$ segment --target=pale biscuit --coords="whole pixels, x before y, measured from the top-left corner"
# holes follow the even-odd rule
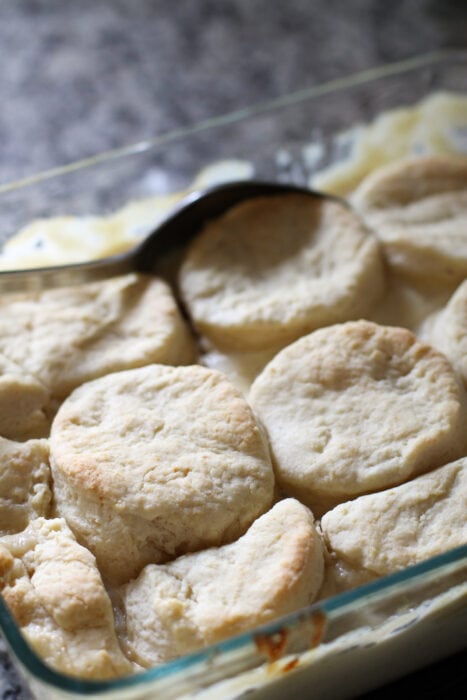
[[[182,364],[194,361],[193,341],[176,305],[173,295],[166,283],[154,277],[135,273],[99,282],[23,295],[6,296],[0,297],[0,352],[39,380],[54,398],[62,399],[83,382],[111,372],[153,363]]]
[[[406,483],[379,493],[362,496],[352,501],[338,505],[322,517],[321,524],[326,543],[331,550],[355,568],[379,575],[385,575],[439,554],[450,549],[467,543],[467,459],[465,457]]]
[[[460,156],[438,156],[414,157],[379,169],[365,179],[352,199],[354,205],[382,243],[390,266],[399,273],[432,286],[438,284],[455,286],[467,276],[467,158]]]
[[[467,280],[460,285],[447,304],[445,308],[428,320],[421,332],[426,340],[446,355],[460,376],[467,389]]]
[[[0,353],[0,435],[8,439],[21,441],[35,438],[46,437],[50,429],[50,421],[48,415],[48,409],[50,398],[48,391],[36,378],[28,374],[18,365]]]
[[[126,644],[128,655],[144,667],[152,666],[220,641],[310,604],[317,593],[323,579],[323,551],[320,536],[316,530],[311,512],[296,500],[287,499],[278,503],[264,515],[255,521],[245,535],[232,544],[184,556],[166,565],[148,565],[136,580],[123,587],[123,599],[126,616]]]
[[[21,533],[0,538],[0,589],[27,641],[46,663],[55,669],[71,675],[89,679],[104,679],[129,674],[133,666],[124,656],[119,646],[114,626],[112,607],[92,554],[77,543],[64,520],[37,518]]]
[[[57,507],[79,539],[94,552],[101,570],[108,579],[122,583],[137,575],[146,563],[164,561],[184,553],[233,540],[242,534],[254,519],[270,507],[273,497],[274,479],[267,443],[256,422],[250,407],[240,393],[222,374],[199,366],[175,367],[152,365],[147,367],[113,374],[83,385],[72,393],[61,406],[53,422],[50,441],[52,470]]]
[[[318,327],[364,315],[382,292],[384,275],[379,243],[365,228],[359,218],[345,204],[296,194],[254,199],[233,207],[227,214],[208,224],[188,249],[179,274],[181,293],[197,330],[220,349],[226,351],[257,351],[288,343]]]
[[[49,462],[48,440],[31,440],[20,444],[0,437],[0,535],[19,532],[28,526],[29,521],[41,516],[49,516],[52,499],[52,489]]]
[[[316,331],[282,350],[266,367],[253,384],[248,398],[267,430],[278,480],[286,493],[295,496],[311,507],[316,515],[349,498],[398,484],[413,476],[456,458],[464,453],[466,417],[464,392],[446,358],[429,346],[421,343],[406,329],[381,326],[365,321],[340,324]]]

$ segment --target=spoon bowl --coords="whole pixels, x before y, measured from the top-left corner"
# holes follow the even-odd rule
[[[164,254],[189,242],[198,232],[206,222],[223,214],[232,207],[246,200],[259,197],[298,193],[322,199],[336,199],[301,186],[282,183],[247,180],[222,184],[202,190],[192,191],[179,202],[163,222],[134,247],[126,252],[86,262],[11,271],[0,271],[0,293],[32,291],[96,281],[132,272],[152,272],[159,258]]]

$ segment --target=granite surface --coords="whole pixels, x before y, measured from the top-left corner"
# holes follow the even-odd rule
[[[131,0],[76,0],[70,4],[61,0],[8,0],[0,3],[0,44],[1,60],[0,89],[0,183],[116,147],[129,144],[203,119],[352,72],[443,47],[467,45],[467,4],[461,0],[351,0],[194,0]]]
[[[70,4],[61,0],[6,0],[0,4],[0,154],[0,184],[109,149],[130,144],[195,122],[359,70],[441,48],[467,46],[467,4],[462,0],[277,0],[133,0],[76,0]],[[4,648],[0,648],[0,699],[25,700],[30,697],[11,667],[10,660]],[[460,654],[444,666],[446,678],[466,672]],[[444,696],[433,678],[424,688],[424,697]],[[388,689],[392,697],[397,688]]]

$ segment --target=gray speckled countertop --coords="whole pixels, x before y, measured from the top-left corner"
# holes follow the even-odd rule
[[[462,0],[351,0],[181,0],[169,2],[165,0],[76,0],[72,4],[59,0],[19,0],[0,3],[0,41],[1,63],[0,86],[0,184],[109,149],[130,144],[201,120],[359,70],[441,48],[467,46],[467,4]],[[0,700],[25,700],[30,697],[11,667],[7,652],[0,646]],[[427,698],[444,696],[433,678],[423,689],[418,678],[417,686]],[[444,669],[448,675],[461,673],[462,659],[456,658]],[[377,697],[392,697],[397,687]]]
[[[119,146],[125,145],[225,112],[359,70],[447,46],[465,47],[467,40],[467,8],[463,0],[396,0],[386,3],[375,0],[222,0],[180,0],[171,3],[166,0],[77,0],[71,4],[59,0],[20,0],[0,3],[0,47],[2,67],[0,79],[0,183]]]

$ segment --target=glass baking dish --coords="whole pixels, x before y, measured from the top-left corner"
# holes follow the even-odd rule
[[[92,682],[73,679],[48,668],[26,644],[5,605],[0,599],[0,628],[12,654],[38,699],[105,698],[110,700],[190,698],[223,700],[248,694],[248,698],[303,697],[316,693],[319,698],[349,698],[462,649],[466,645],[467,613],[467,545],[382,579],[325,600],[260,629],[138,675],[114,681]],[[434,92],[444,90],[467,94],[467,51],[446,51],[422,56],[359,73],[204,122],[148,141],[0,186],[1,241],[7,240],[31,220],[44,217],[106,215],[134,199],[186,190],[204,167],[221,160],[249,162],[255,177],[310,184],[313,173],[345,156],[339,134],[356,123],[368,122],[382,112],[399,106],[410,106]]]

